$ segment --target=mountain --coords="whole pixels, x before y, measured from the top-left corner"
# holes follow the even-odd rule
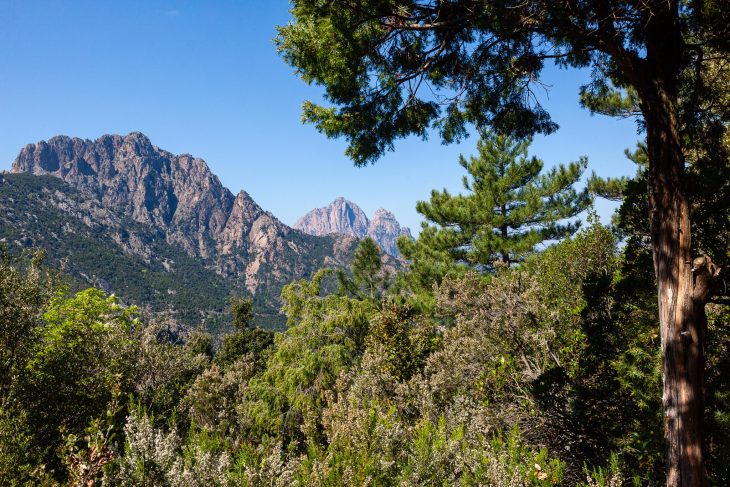
[[[47,252],[46,263],[64,273],[72,290],[79,290],[92,285],[118,295],[124,304],[137,304],[145,311],[158,317],[190,326],[202,325],[213,331],[220,330],[226,321],[225,312],[228,296],[242,293],[233,282],[205,266],[201,260],[191,257],[183,250],[166,242],[164,234],[153,227],[137,223],[124,214],[106,208],[90,194],[81,192],[54,177],[25,174],[0,174],[0,241],[11,253],[40,247]]]
[[[23,172],[38,175],[52,175],[79,189],[94,195],[103,205],[129,215],[137,222],[153,225],[163,230],[169,240],[182,246],[189,255],[207,258],[214,254],[216,237],[223,231],[234,202],[234,197],[210,171],[204,161],[186,154],[177,156],[153,146],[147,137],[137,131],[125,137],[117,135],[105,135],[94,141],[60,136],[24,147],[12,165],[11,173]]]
[[[367,235],[369,221],[364,211],[357,205],[349,201],[342,197],[339,197],[325,207],[313,209],[301,218],[294,224],[294,228],[311,235],[326,235],[335,233],[340,234],[350,235],[361,238]]]
[[[357,242],[356,237],[344,235],[313,236],[288,227],[262,208],[243,190],[235,196],[222,185],[203,160],[187,154],[175,155],[153,145],[145,135],[135,132],[126,136],[105,135],[93,141],[61,136],[25,146],[12,164],[11,174],[5,175],[2,188],[12,197],[2,199],[5,214],[0,219],[0,237],[21,247],[29,241],[45,247],[52,262],[70,262],[78,278],[94,284],[105,281],[110,289],[133,302],[157,311],[167,306],[177,313],[181,303],[172,306],[164,296],[182,292],[181,287],[172,287],[169,292],[154,284],[148,286],[153,292],[150,296],[134,294],[131,286],[124,286],[115,272],[109,272],[82,250],[90,246],[99,248],[100,255],[118,257],[120,267],[155,273],[155,283],[166,273],[178,283],[186,282],[176,271],[181,261],[201,275],[200,287],[211,285],[217,301],[203,305],[192,296],[185,306],[194,310],[200,304],[201,315],[220,312],[231,293],[247,292],[253,295],[257,313],[263,319],[281,324],[278,313],[280,289],[284,284],[309,275],[322,266],[340,267],[348,265]],[[66,220],[73,229],[69,233],[55,232],[64,242],[64,251],[57,250],[43,228],[54,228]],[[26,214],[26,219],[12,220],[7,214]],[[18,190],[19,186],[27,187],[27,195]],[[195,317],[182,320],[189,325]],[[50,183],[48,176],[61,180]]]
[[[392,256],[400,256],[396,242],[400,236],[412,237],[409,227],[402,227],[393,213],[380,207],[374,214],[368,225],[367,235],[374,239],[379,245],[382,250]]]
[[[377,242],[383,252],[395,257],[399,256],[396,241],[401,235],[412,237],[410,230],[406,227],[402,227],[392,213],[382,208],[377,210],[371,220],[367,217],[364,211],[356,204],[341,197],[339,197],[325,207],[313,209],[301,218],[294,224],[294,228],[311,235],[321,236],[335,234],[355,236],[360,239],[369,236]]]

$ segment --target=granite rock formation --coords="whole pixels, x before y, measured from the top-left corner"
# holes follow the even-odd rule
[[[399,257],[396,241],[402,235],[411,237],[410,230],[406,227],[402,227],[393,214],[385,209],[378,209],[370,220],[363,210],[356,204],[341,197],[339,197],[327,206],[311,210],[294,224],[294,228],[311,235],[321,236],[335,234],[354,236],[359,239],[369,236],[377,242],[382,251],[393,257]]]
[[[396,218],[394,214],[380,207],[369,221],[367,235],[374,239],[379,245],[383,251],[393,256],[398,256],[399,254],[396,242],[400,236],[405,236],[412,238],[411,232],[408,227],[402,227]]]
[[[255,301],[269,312],[276,313],[281,285],[309,275],[320,266],[347,266],[357,239],[341,234],[317,237],[292,229],[264,210],[243,190],[236,196],[225,188],[203,160],[187,154],[176,155],[154,146],[143,133],[133,132],[126,136],[105,135],[93,141],[62,136],[28,145],[22,149],[12,165],[11,173],[26,173],[39,176],[54,176],[97,202],[99,207],[126,217],[159,233],[167,244],[183,250],[191,258],[198,259],[221,276],[235,280],[255,296]],[[126,251],[140,256],[149,251],[143,244],[136,247],[127,247]]]

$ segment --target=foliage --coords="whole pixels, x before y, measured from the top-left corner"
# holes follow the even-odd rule
[[[221,486],[231,485],[227,473],[231,460],[227,453],[206,448],[204,438],[193,442],[188,446],[183,446],[183,441],[175,430],[165,431],[154,427],[154,422],[142,408],[133,408],[127,419],[124,431],[126,442],[124,453],[119,459],[117,464],[107,470],[103,484],[125,486],[136,486],[204,487],[212,485]]]
[[[552,132],[558,127],[531,93],[547,60],[554,60],[560,67],[591,68],[591,82],[581,90],[585,106],[612,115],[641,114],[640,128],[646,129],[649,169],[647,176],[651,247],[654,254],[663,354],[668,480],[671,484],[704,483],[702,409],[704,356],[698,349],[704,348],[705,304],[688,284],[693,277],[688,266],[693,256],[690,210],[692,191],[704,191],[708,206],[694,209],[706,222],[712,236],[699,235],[706,250],[726,258],[727,192],[727,151],[723,144],[730,118],[726,79],[730,12],[721,1],[693,2],[643,2],[578,0],[573,2],[525,1],[485,1],[413,2],[400,0],[337,2],[298,0],[293,2],[293,21],[279,29],[277,41],[280,52],[306,82],[323,86],[328,107],[306,102],[302,116],[329,137],[344,137],[349,142],[346,153],[358,165],[368,164],[393,148],[395,141],[413,134],[425,138],[436,128],[445,143],[465,137],[467,123],[518,136]],[[702,186],[685,176],[685,160],[689,151],[697,151],[695,168],[709,178]],[[719,87],[707,81],[720,79]],[[684,346],[689,335],[692,346]]]
[[[333,272],[325,270],[285,288],[283,298],[290,326],[272,340],[269,333],[251,326],[249,301],[238,302],[239,329],[223,337],[222,348],[211,357],[211,336],[201,332],[183,333],[163,323],[142,327],[134,309],[125,308],[97,289],[70,295],[56,294],[33,319],[22,379],[14,382],[0,412],[0,473],[20,485],[100,481],[105,485],[557,485],[614,485],[662,480],[662,464],[659,352],[652,281],[646,281],[647,256],[628,244],[621,249],[609,228],[593,224],[517,265],[499,268],[488,279],[472,270],[444,278],[433,290],[434,311],[426,313],[397,296],[327,294],[324,284]],[[708,375],[708,423],[718,430],[710,434],[708,467],[714,479],[728,478],[722,466],[728,450],[728,362],[721,327],[727,317],[721,308],[712,308],[708,320],[718,339],[707,348],[713,372]],[[21,265],[6,286],[14,289],[43,270]],[[29,296],[47,296],[44,286],[30,287]],[[131,393],[130,405],[119,407],[119,399]]]
[[[4,397],[0,409],[0,483],[11,486],[28,485],[33,485],[33,475],[37,460],[34,456],[32,431],[27,420],[27,414],[15,404]]]
[[[138,355],[134,366],[136,371],[133,393],[144,408],[155,415],[167,418],[173,415],[180,401],[196,378],[209,364],[210,358],[198,350],[194,343],[179,344],[169,341],[167,337],[169,330],[167,326],[159,324],[154,324],[145,328],[137,343]]]
[[[371,299],[376,297],[375,293],[378,285],[379,276],[382,266],[380,259],[380,250],[374,240],[368,237],[361,242],[356,249],[351,267],[354,281],[361,284],[365,289]]]
[[[586,192],[577,192],[573,187],[580,177],[587,163],[585,159],[565,167],[561,165],[542,175],[543,162],[535,157],[528,158],[529,139],[519,140],[482,130],[477,145],[479,154],[468,159],[461,156],[459,163],[467,172],[463,182],[467,195],[452,195],[447,191],[433,191],[429,202],[418,202],[417,209],[425,218],[424,229],[431,223],[436,225],[435,231],[422,233],[417,245],[448,252],[454,261],[463,262],[478,269],[491,268],[496,260],[507,266],[521,261],[534,250],[537,245],[550,240],[558,240],[577,231],[577,222],[565,223],[565,219],[574,217],[586,208],[588,201]]]
[[[254,318],[252,300],[248,298],[234,298],[231,302],[234,332],[223,335],[222,345],[215,355],[215,363],[225,367],[248,354],[250,354],[256,364],[262,366],[264,361],[264,352],[272,346],[274,341],[274,332],[258,327],[252,327],[252,322]]]
[[[28,260],[11,257],[4,247],[0,247],[0,393],[4,399],[13,392],[7,388],[13,383],[13,378],[21,374],[32,354],[33,347],[37,341],[37,331],[42,322],[41,317],[53,294],[54,286],[49,275],[40,267],[45,255],[41,252],[37,252]]]
[[[468,266],[456,264],[447,249],[422,245],[422,242],[433,241],[437,230],[433,225],[422,228],[417,241],[401,236],[397,241],[399,250],[408,263],[408,268],[396,276],[392,291],[400,295],[412,305],[419,310],[426,313],[433,313],[436,305],[434,298],[434,287],[448,277],[457,277],[462,275],[468,270]]]
[[[402,239],[399,243],[401,251],[410,264],[408,272],[402,274],[396,288],[410,290],[416,297],[414,304],[422,309],[434,309],[430,298],[433,284],[440,284],[446,276],[455,277],[463,274],[467,267],[482,272],[494,272],[496,268],[520,263],[542,244],[572,235],[578,228],[578,221],[566,221],[586,209],[589,202],[587,191],[576,191],[574,187],[586,165],[585,159],[567,166],[559,166],[542,175],[543,162],[534,157],[528,158],[529,139],[519,140],[482,130],[477,147],[479,154],[468,159],[461,156],[459,162],[467,172],[463,182],[467,194],[452,195],[446,190],[432,192],[430,201],[419,201],[416,208],[425,218],[420,235],[415,242]]]
[[[88,222],[70,215],[48,201],[54,197],[72,209],[85,204],[83,195],[74,190],[58,178],[25,174],[6,174],[0,188],[0,237],[10,243],[12,252],[28,248],[42,248],[47,254],[46,265],[63,271],[73,291],[80,291],[92,285],[116,292],[123,302],[136,304],[160,316],[174,308],[174,319],[193,327],[203,322],[213,331],[221,329],[226,301],[232,290],[231,284],[199,261],[192,258],[179,248],[168,244],[158,233],[122,215],[114,216],[120,218],[121,235],[116,238],[127,239],[126,245],[133,246],[135,236],[150,248],[155,258],[147,261],[134,256],[115,243],[110,230],[104,228],[102,221]],[[170,263],[169,269],[162,263]]]
[[[166,241],[160,230],[138,222],[112,208],[102,207],[98,202],[55,177],[21,173],[1,175],[0,183],[0,242],[7,242],[8,253],[15,257],[34,248],[43,249],[47,255],[46,265],[60,272],[73,292],[92,286],[116,293],[121,303],[137,305],[146,321],[170,320],[193,328],[200,327],[218,336],[230,330],[231,316],[228,305],[232,296],[238,296],[243,290],[237,280],[219,274],[210,260],[193,258],[178,245]],[[281,330],[285,328],[285,318],[280,312],[280,292],[289,277],[271,269],[264,263],[259,274],[259,285],[253,300],[253,312],[259,327]],[[307,250],[301,255],[285,245],[281,258],[304,276],[311,275],[328,261],[338,237],[333,235],[320,237],[295,232],[290,235],[294,247]],[[348,247],[340,250],[347,260],[352,255],[354,248]]]
[[[225,367],[248,354],[250,354],[257,365],[261,366],[265,361],[265,352],[274,344],[274,331],[256,327],[234,332],[224,335],[221,348],[215,355],[215,362]]]
[[[106,297],[102,291],[90,289],[67,298],[60,294],[54,297],[43,316],[44,324],[37,330],[38,338],[21,377],[17,379],[17,399],[22,404],[33,432],[33,446],[43,452],[41,456],[50,467],[58,468],[53,447],[60,444],[64,432],[81,432],[93,418],[99,418],[118,394],[131,392],[135,351],[134,331],[138,325],[133,308],[124,309],[117,305],[115,297]]]
[[[200,428],[235,443],[241,440],[242,432],[237,409],[244,399],[248,382],[254,375],[257,369],[255,361],[251,355],[246,355],[223,370],[215,362],[198,376],[187,391],[180,403],[183,411],[187,414],[191,422]]]
[[[386,371],[398,380],[409,380],[413,375],[422,371],[428,356],[439,345],[439,336],[433,323],[428,318],[420,317],[414,308],[406,304],[400,304],[393,302],[386,302],[380,312],[371,322],[367,341],[368,347],[377,349],[386,356]]]
[[[617,1],[607,2],[581,1],[570,3],[534,1],[524,2],[412,2],[392,0],[378,2],[354,1],[345,6],[315,0],[299,0],[293,3],[293,22],[279,28],[277,43],[280,53],[306,82],[324,86],[328,107],[306,102],[302,117],[330,137],[345,137],[349,143],[347,153],[358,165],[371,162],[393,147],[395,141],[413,134],[425,138],[430,129],[437,129],[445,142],[457,141],[467,134],[466,125],[493,126],[502,132],[522,136],[537,132],[549,133],[558,128],[533,95],[545,63],[554,60],[563,67],[591,68],[593,81],[580,91],[586,107],[622,117],[646,108],[648,80],[674,76],[684,68],[686,78],[679,81],[693,93],[704,93],[692,106],[718,105],[723,90],[712,84],[712,76],[704,77],[704,66],[728,52],[726,37],[727,14],[718,0],[698,4],[667,4],[660,14],[648,4]],[[676,49],[678,59],[656,58],[646,53],[652,49]],[[683,20],[672,25],[672,43],[652,44],[653,35],[665,40],[670,30],[661,28],[679,16]],[[700,80],[692,76],[702,72]]]
[[[253,301],[249,298],[231,298],[231,312],[233,319],[233,326],[236,330],[241,331],[247,329],[251,324],[253,317]]]
[[[565,485],[610,486],[662,483],[664,474],[661,397],[661,353],[651,256],[647,244],[645,151],[642,147],[630,156],[640,165],[636,178],[624,181],[592,181],[594,192],[625,198],[612,230],[590,218],[587,227],[538,252],[508,252],[507,261],[482,273],[456,261],[472,258],[435,245],[421,245],[422,256],[389,288],[376,245],[366,241],[359,246],[350,274],[340,276],[346,288],[335,289],[333,271],[325,270],[284,288],[282,298],[289,328],[278,334],[256,327],[255,298],[231,300],[232,331],[217,341],[206,332],[180,329],[163,318],[144,327],[135,308],[128,308],[96,288],[73,293],[57,289],[37,257],[4,257],[0,262],[0,353],[3,375],[0,384],[0,483],[11,485],[101,484],[108,485]],[[724,485],[730,477],[730,358],[727,308],[716,302],[707,308],[708,327],[705,418],[707,426],[707,470],[713,482]],[[446,209],[471,208],[493,224],[495,208],[480,200],[458,206],[476,195],[477,182],[490,179],[472,172],[472,195],[437,200]],[[723,253],[724,224],[710,220],[697,243],[715,242],[712,252]],[[693,195],[693,205],[722,206],[722,195],[702,194]],[[436,241],[440,228],[427,227],[423,234]],[[526,143],[517,144],[524,165],[535,164],[524,155]],[[467,168],[483,168],[484,159],[472,159]],[[431,213],[441,211],[432,198]]]
[[[34,437],[34,424],[29,415],[24,399],[25,394],[25,372],[39,342],[40,330],[43,325],[42,315],[52,298],[55,287],[53,280],[42,266],[43,252],[37,252],[24,258],[14,258],[7,254],[5,248],[0,248],[0,485],[33,485],[44,479],[45,473],[39,461],[47,447]]]
[[[350,268],[352,277],[350,279],[343,270],[337,270],[337,278],[339,285],[340,293],[348,293],[354,297],[365,298],[373,300],[379,299],[390,285],[390,278],[389,273],[384,271],[381,260],[381,252],[375,241],[370,237],[366,237],[357,245]]]
[[[612,454],[610,458],[610,462],[607,468],[600,467],[592,469],[586,468],[587,482],[579,484],[582,487],[621,487],[626,484],[623,473],[623,467],[620,459],[618,455]],[[634,487],[640,485],[638,478],[634,478],[633,483]]]
[[[85,447],[79,445],[80,440],[74,433],[67,435],[64,439],[65,443],[59,451],[68,473],[68,479],[71,485],[92,485],[101,478],[104,467],[113,460],[114,454],[112,442],[114,437],[114,424],[113,420],[115,412],[116,402],[112,402],[112,406],[107,413],[106,421],[103,422],[98,418],[91,421],[90,425],[86,428],[83,440]]]
[[[300,442],[302,434],[316,438],[322,409],[327,402],[326,393],[333,385],[338,374],[355,362],[364,349],[369,321],[375,310],[374,303],[336,295],[320,296],[321,282],[330,272],[321,270],[309,281],[303,280],[285,287],[282,296],[289,323],[286,333],[278,334],[275,339],[275,350],[268,359],[265,371],[250,381],[247,396],[247,402],[243,404],[243,412],[251,432],[256,435],[280,435],[286,447],[292,441],[297,448],[303,446]]]

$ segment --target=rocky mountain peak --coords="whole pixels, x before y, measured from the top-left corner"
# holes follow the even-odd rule
[[[203,160],[187,155],[176,156],[153,145],[147,136],[138,131],[125,135],[104,135],[95,140],[57,136],[25,147],[14,161],[11,172],[25,172],[38,175],[46,174],[58,177],[70,185],[94,195],[106,206],[119,209],[141,223],[152,224],[164,230],[169,241],[182,245],[192,255],[209,257],[213,249],[213,242],[223,230],[235,198],[211,172]]]
[[[231,254],[238,248],[243,246],[255,221],[265,213],[258,204],[245,191],[241,190],[236,197],[233,204],[222,232],[219,239],[219,252],[223,255]]]
[[[383,251],[392,256],[398,256],[399,254],[396,243],[397,238],[402,235],[411,236],[410,230],[400,225],[393,213],[383,208],[378,209],[370,220],[359,206],[343,197],[338,197],[326,207],[318,208],[310,211],[295,223],[294,228],[312,235],[326,235],[334,233],[354,236],[358,238],[371,237],[377,242]]]
[[[122,251],[151,264],[157,257],[150,247],[161,236],[174,253],[181,251],[195,263],[226,278],[257,295],[257,309],[277,313],[282,284],[310,275],[321,266],[344,267],[349,262],[357,240],[340,235],[316,237],[296,232],[265,211],[244,190],[234,196],[210,170],[204,160],[188,154],[175,155],[152,144],[149,138],[138,131],[125,135],[104,135],[95,140],[59,136],[24,147],[13,163],[11,172],[53,176],[64,181],[71,191],[77,191],[83,204],[99,209],[92,215],[85,215],[84,223],[104,228],[103,245],[122,245]],[[367,229],[367,216],[355,205],[341,198],[332,210],[331,222],[347,222],[335,227],[335,232],[346,229],[347,225],[359,233]],[[149,242],[134,236],[132,245],[126,243],[124,225],[111,225],[115,218],[140,226],[149,237]],[[176,264],[166,260],[161,264],[164,269],[174,269]],[[95,223],[94,215],[116,215]],[[58,211],[67,211],[70,205],[62,201]]]
[[[399,255],[396,240],[403,235],[411,237],[410,230],[406,227],[401,227],[394,214],[387,210],[380,208],[375,213],[369,223],[368,228],[368,235],[378,243],[383,251],[391,255],[395,256]]]
[[[204,160],[188,154],[175,155],[156,146],[141,132],[133,132],[127,135],[104,135],[95,140],[58,136],[23,147],[12,165],[12,176],[17,183],[35,187],[38,191],[28,195],[28,203],[0,197],[0,240],[3,228],[12,229],[22,224],[26,240],[46,242],[63,237],[65,254],[51,244],[45,247],[57,262],[69,258],[78,271],[74,276],[91,284],[109,282],[109,290],[124,294],[128,273],[118,277],[77,248],[101,248],[106,259],[116,259],[116,268],[135,269],[142,267],[156,273],[148,283],[151,290],[136,298],[153,307],[164,306],[166,293],[178,288],[166,286],[169,272],[203,280],[218,301],[207,310],[218,315],[230,291],[245,289],[254,295],[259,317],[278,323],[279,298],[283,284],[308,276],[321,267],[346,267],[350,262],[359,238],[372,234],[386,252],[396,253],[395,239],[402,231],[395,217],[385,210],[378,210],[371,221],[358,205],[341,197],[328,206],[309,213],[296,225],[305,232],[293,230],[260,207],[247,192],[241,191],[234,196],[211,171]],[[39,225],[34,218],[15,218],[19,209],[29,205],[39,212],[38,219],[51,215],[50,220]],[[46,235],[45,230],[58,224],[59,218],[73,222],[75,230],[67,236],[63,227]],[[17,195],[17,190],[2,182],[0,190]],[[385,255],[383,260],[393,267],[401,264]],[[53,210],[45,213],[37,209],[52,205]],[[52,176],[64,182],[54,181],[52,177],[36,178],[30,175]]]
[[[367,234],[367,229],[369,221],[365,213],[359,206],[343,197],[339,197],[326,207],[318,208],[311,211],[301,218],[294,224],[294,228],[312,235],[326,235],[335,233],[338,234],[349,235],[361,238]]]
[[[131,154],[141,155],[140,156],[150,155],[156,150],[147,136],[140,132],[132,132],[122,138],[122,148]]]

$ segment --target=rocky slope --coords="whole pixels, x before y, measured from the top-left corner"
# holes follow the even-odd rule
[[[153,146],[148,138],[138,131],[127,136],[105,135],[94,141],[60,136],[25,146],[12,164],[11,173],[27,172],[36,175],[52,175],[77,188],[95,195],[106,208],[113,208],[131,216],[135,221],[153,225],[164,230],[168,239],[184,247],[190,255],[209,257],[213,255],[215,238],[222,232],[235,198],[210,171],[204,161],[186,154],[177,156]]]
[[[348,235],[360,238],[368,236],[374,239],[383,251],[392,256],[399,256],[396,242],[397,238],[403,235],[411,237],[410,230],[406,227],[402,227],[392,213],[382,208],[376,211],[370,220],[360,207],[342,197],[339,197],[328,206],[311,210],[294,224],[294,228],[302,231],[308,234],[320,236],[334,234]]]
[[[236,197],[222,185],[203,160],[186,154],[174,155],[155,146],[142,133],[136,132],[126,136],[106,135],[94,141],[60,136],[26,146],[12,164],[11,173],[26,173],[38,176],[53,176],[63,181],[103,210],[113,213],[149,230],[166,244],[251,293],[260,312],[272,314],[278,307],[278,297],[282,285],[308,275],[321,266],[346,266],[358,241],[347,235],[312,236],[290,228],[264,210],[243,190]],[[139,259],[148,259],[154,251],[141,245],[123,247],[126,254]],[[115,229],[103,224],[105,230],[99,232],[101,238],[112,238]],[[96,215],[86,215],[87,223],[94,224]]]
[[[402,227],[396,218],[394,214],[380,207],[369,221],[367,235],[374,239],[379,245],[382,250],[390,255],[399,256],[396,241],[401,236],[412,237],[409,227]]]
[[[227,279],[205,266],[200,259],[192,258],[183,250],[166,242],[164,234],[153,227],[135,222],[125,215],[105,207],[91,194],[76,190],[55,177],[24,174],[0,174],[0,243],[6,251],[15,253],[33,248],[44,248],[47,254],[46,263],[62,271],[72,289],[79,290],[92,285],[118,295],[124,304],[135,304],[158,318],[192,326],[203,325],[215,332],[226,324],[225,310],[229,295],[242,293],[233,280]]]

